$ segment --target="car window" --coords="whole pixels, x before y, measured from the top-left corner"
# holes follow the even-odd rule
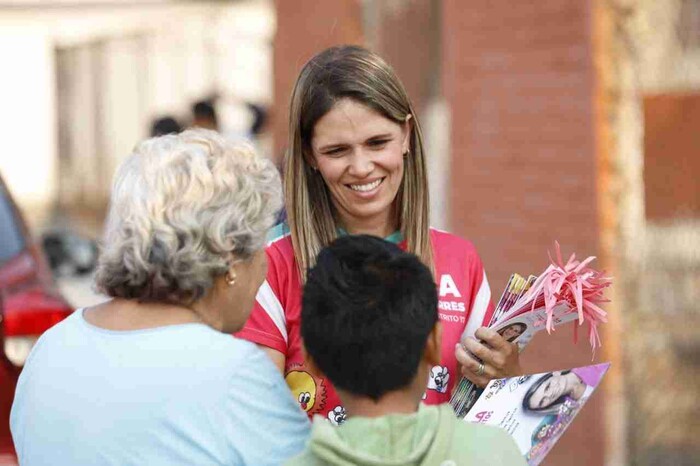
[[[4,185],[0,182],[0,263],[3,263],[19,254],[25,248],[25,244],[21,228]]]

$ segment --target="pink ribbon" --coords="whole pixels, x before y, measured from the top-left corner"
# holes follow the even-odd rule
[[[556,257],[556,263],[549,254],[551,263],[547,268],[537,279],[527,293],[532,301],[532,310],[540,299],[542,294],[547,316],[546,328],[549,334],[554,329],[553,312],[556,305],[564,302],[569,304],[570,312],[577,312],[579,325],[574,327],[574,341],[578,342],[578,327],[587,322],[589,339],[594,357],[596,348],[601,346],[598,330],[598,325],[607,321],[607,313],[598,305],[611,301],[603,296],[604,291],[612,282],[612,278],[588,266],[596,257],[591,256],[582,261],[577,261],[573,253],[567,263],[563,262],[559,243],[555,241]]]

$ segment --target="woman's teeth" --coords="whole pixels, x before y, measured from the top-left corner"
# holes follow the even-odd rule
[[[352,190],[363,192],[367,192],[372,190],[378,186],[383,181],[383,177],[382,179],[378,179],[372,183],[360,185],[356,184],[353,184],[349,185]]]

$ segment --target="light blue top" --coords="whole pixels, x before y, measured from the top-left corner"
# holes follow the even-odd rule
[[[88,324],[81,309],[42,335],[28,359],[18,384],[11,415],[11,430],[20,462],[23,466],[46,465],[275,465],[302,451],[309,434],[309,422],[292,396],[280,373],[262,351],[250,343],[219,332],[203,324],[183,324],[136,331],[110,331]]]

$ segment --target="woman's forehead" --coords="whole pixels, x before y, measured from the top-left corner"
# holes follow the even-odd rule
[[[370,137],[399,130],[400,126],[369,107],[350,99],[342,99],[335,104],[332,109],[317,121],[313,133],[313,146],[318,147],[328,144],[360,142]]]

